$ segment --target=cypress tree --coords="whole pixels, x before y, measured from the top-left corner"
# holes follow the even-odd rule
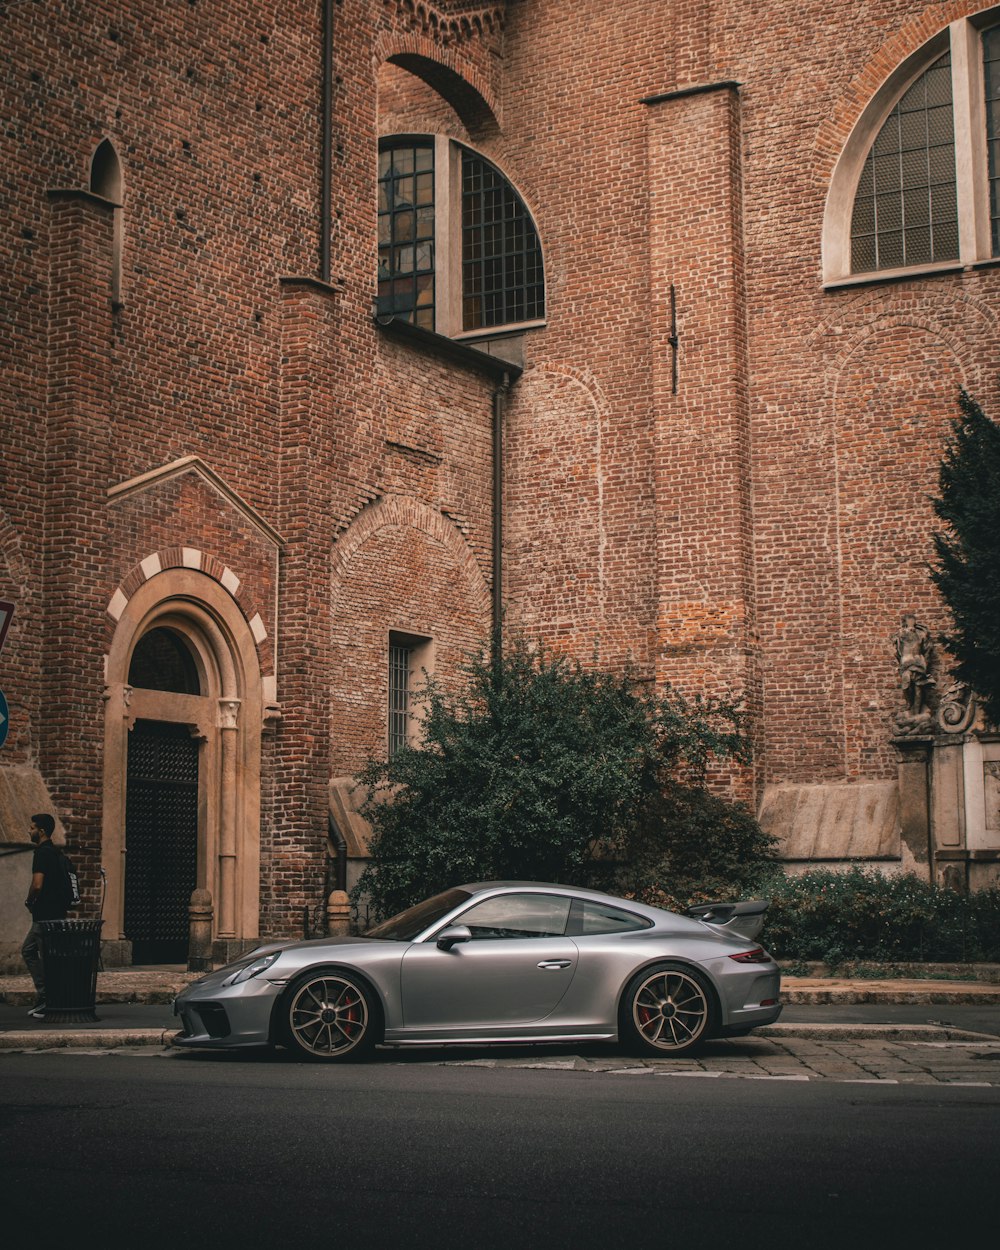
[[[930,574],[950,609],[955,627],[947,642],[958,662],[957,677],[968,683],[980,698],[986,718],[995,725],[1000,725],[1000,430],[963,388],[959,400],[962,416],[955,422],[939,472],[939,497],[932,501],[936,515],[949,528],[933,535],[938,562]]]

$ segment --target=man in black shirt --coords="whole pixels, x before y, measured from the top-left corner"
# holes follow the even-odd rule
[[[36,1018],[44,1018],[45,1008],[44,957],[41,922],[66,918],[66,907],[59,851],[51,841],[56,822],[50,814],[42,813],[31,817],[30,839],[36,846],[32,863],[32,876],[26,903],[32,917],[32,924],[21,948],[22,956],[30,974],[36,991],[36,1003],[28,1014]]]

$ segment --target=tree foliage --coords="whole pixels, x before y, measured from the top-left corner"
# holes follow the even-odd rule
[[[949,529],[933,536],[938,562],[930,574],[950,609],[955,629],[946,642],[958,661],[957,676],[978,693],[988,720],[1000,726],[1000,428],[984,414],[979,405],[962,389],[959,398],[962,416],[955,423],[939,472],[939,497],[932,502],[936,513]]]
[[[423,693],[422,746],[400,750],[389,762],[371,760],[357,779],[369,792],[362,810],[373,829],[371,859],[356,890],[376,914],[387,915],[456,882],[493,879],[532,879],[585,884],[600,876],[600,857],[635,843],[635,830],[670,778],[697,789],[711,760],[728,756],[745,759],[748,751],[741,712],[730,701],[686,700],[671,691],[659,697],[631,678],[589,670],[566,658],[551,656],[516,639],[502,653],[479,654],[465,668],[468,685],[456,695],[431,679]]]

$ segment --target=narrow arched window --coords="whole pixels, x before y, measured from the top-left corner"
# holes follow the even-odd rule
[[[121,304],[121,276],[123,225],[121,164],[113,145],[109,140],[104,140],[95,151],[91,164],[90,190],[115,205],[110,279],[112,304],[116,307]]]

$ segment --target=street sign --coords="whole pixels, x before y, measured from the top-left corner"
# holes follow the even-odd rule
[[[7,632],[13,615],[15,606],[13,602],[0,600],[0,651],[2,651]]]
[[[8,734],[9,726],[9,709],[7,701],[2,691],[0,691],[0,748],[4,745]]]

